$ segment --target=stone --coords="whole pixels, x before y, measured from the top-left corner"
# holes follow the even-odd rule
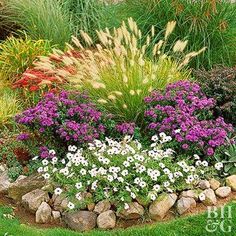
[[[48,193],[40,189],[36,189],[22,196],[22,203],[25,208],[34,213],[35,212],[36,212],[39,207],[40,206],[42,202],[47,202],[49,201],[49,197]]]
[[[215,192],[216,195],[221,198],[225,198],[229,196],[231,192],[231,188],[227,186],[223,186],[225,187],[219,187]]]
[[[95,212],[99,214],[100,214],[106,211],[110,210],[111,206],[110,202],[108,200],[104,200],[99,202],[95,205],[94,212]]]
[[[5,164],[1,164],[0,167],[0,174],[6,171],[7,170],[7,166]]]
[[[52,219],[52,212],[51,208],[46,202],[42,202],[37,211],[36,212],[36,223],[50,223]]]
[[[61,215],[60,211],[52,211],[52,217],[54,221],[59,222],[61,221]]]
[[[196,202],[194,198],[186,197],[181,197],[177,202],[176,209],[177,207],[177,212],[181,215],[186,212],[196,207]]]
[[[209,181],[205,180],[201,180],[198,185],[200,189],[205,190],[205,189],[209,189],[210,188],[210,184]]]
[[[8,190],[8,196],[13,199],[17,201],[21,201],[22,196],[36,189],[41,188],[44,186],[46,181],[44,179],[41,175],[31,175],[31,176],[24,178],[22,178],[18,180],[11,184]]]
[[[96,227],[96,223],[97,217],[96,213],[89,211],[79,211],[77,212],[69,213],[65,214],[64,218],[64,221],[69,228],[75,230],[82,232],[91,230],[95,228]]]
[[[87,208],[89,211],[93,211],[95,208],[95,203],[89,203],[88,205],[87,203]]]
[[[216,196],[214,190],[210,189],[207,189],[203,191],[203,192],[205,196],[205,200],[201,201],[207,206],[216,205],[217,201]]]
[[[1,173],[0,176],[0,193],[5,194],[7,193],[9,188],[11,184],[10,182],[10,178],[8,177],[8,173],[9,172],[5,171]]]
[[[115,213],[111,210],[107,210],[109,211],[102,212],[97,218],[97,224],[98,228],[105,229],[111,229],[115,227],[116,223],[116,217]]]
[[[128,203],[129,208],[128,209],[124,209],[120,211],[120,212],[116,214],[121,218],[129,220],[134,219],[138,219],[142,216],[144,215],[144,210],[143,205],[142,207],[139,203],[135,202],[130,202],[132,203]]]
[[[184,191],[180,194],[180,198],[182,197],[189,198],[193,198],[196,202],[198,200],[198,196],[199,194],[197,190],[186,190],[188,191]]]
[[[232,191],[236,191],[236,175],[233,175],[226,178],[226,185],[230,187],[231,187]]]
[[[64,211],[68,208],[67,206],[69,202],[67,198],[63,197],[61,196],[63,195],[57,195],[53,194],[52,198],[53,204],[53,208],[57,211],[63,212]]]
[[[165,216],[169,210],[175,203],[177,199],[177,195],[175,194],[162,194],[152,203],[151,204],[149,208],[149,212],[150,216],[153,220],[161,219],[165,217]]]
[[[209,180],[210,185],[211,189],[215,190],[219,188],[220,186],[220,182],[217,180],[213,178]]]

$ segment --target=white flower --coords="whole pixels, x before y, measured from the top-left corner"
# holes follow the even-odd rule
[[[47,172],[49,170],[48,166],[47,166],[43,168],[44,172]]]
[[[61,162],[63,164],[67,163],[66,162],[65,159],[62,159]]]
[[[127,161],[124,161],[123,164],[125,167],[129,167],[130,165],[131,164]]]
[[[193,155],[194,159],[199,160],[200,159],[199,155],[195,154]]]
[[[171,171],[167,168],[166,168],[162,171],[166,174],[169,174],[170,172]]]
[[[55,195],[60,195],[62,193],[62,189],[60,188],[56,188],[54,191]]]
[[[83,167],[80,171],[81,176],[82,175],[86,175],[87,172],[85,168],[84,170]]]
[[[137,178],[134,179],[134,183],[138,185],[140,184],[141,180],[141,179],[137,177]]]
[[[177,134],[181,132],[181,129],[176,129],[175,132],[175,134]]]
[[[151,195],[150,193],[150,199],[153,201],[157,200],[156,199],[156,195],[152,193]]]
[[[49,154],[54,155],[56,154],[55,150],[49,150]]]
[[[207,167],[208,166],[208,162],[207,161],[203,161],[202,164],[203,166]]]
[[[200,201],[204,201],[206,198],[205,194],[202,192],[203,193],[199,194],[199,199]]]
[[[215,169],[217,170],[221,170],[219,169],[223,168],[223,163],[219,162],[215,164]]]
[[[81,193],[77,193],[75,196],[77,200],[80,200],[78,201],[82,200],[82,198]]]
[[[165,167],[164,163],[159,163],[159,165],[161,168],[165,168]]]
[[[48,160],[44,159],[42,162],[42,163],[44,166],[48,165],[49,161],[48,163]]]
[[[121,174],[123,176],[127,176],[128,174],[128,169],[127,171],[126,169],[122,171]]]
[[[108,175],[107,178],[108,181],[111,182],[114,180],[112,175]]]
[[[160,190],[160,185],[157,184],[153,186],[153,190],[157,192]]]
[[[165,188],[170,186],[170,185],[169,181],[165,181],[163,184],[163,185]]]
[[[203,163],[199,160],[197,161],[196,161],[195,165],[198,166],[199,166]]]
[[[46,179],[49,179],[50,178],[50,174],[48,173],[46,173],[42,176]]]
[[[124,205],[124,209],[127,210],[130,208],[128,204],[126,202]]]
[[[37,169],[38,173],[42,173],[43,171],[43,167],[40,167]]]
[[[147,184],[145,183],[147,182],[141,181],[139,184],[140,187],[142,188],[146,187]]]
[[[159,136],[156,135],[152,136],[151,140],[155,142],[157,142],[159,138],[157,137]]]
[[[135,193],[131,192],[130,194],[131,198],[135,199],[136,197]]]
[[[158,135],[162,138],[165,138],[166,136],[167,135],[163,132],[162,132]]]
[[[75,186],[78,190],[82,188],[82,183],[80,182],[78,183],[76,183]]]
[[[75,205],[71,202],[69,202],[67,206],[68,206],[69,210],[70,208],[71,210],[75,208]]]
[[[68,151],[73,152],[75,152],[77,149],[78,148],[74,145],[69,145],[68,147]]]
[[[58,158],[57,157],[53,157],[51,162],[53,163],[51,164],[56,164],[58,160]]]
[[[128,162],[133,162],[134,160],[135,159],[131,156],[127,157],[127,159]]]

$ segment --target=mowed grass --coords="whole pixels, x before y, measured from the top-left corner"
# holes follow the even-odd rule
[[[0,235],[11,236],[83,236],[127,236],[151,236],[155,235],[162,236],[201,236],[212,235],[216,236],[231,235],[233,236],[236,235],[236,201],[226,205],[231,207],[232,211],[232,218],[228,218],[228,209],[226,206],[224,213],[224,219],[220,219],[220,210],[218,210],[218,217],[209,219],[207,217],[207,213],[193,216],[185,217],[178,218],[169,222],[159,223],[154,224],[150,225],[136,227],[132,227],[127,229],[108,231],[94,230],[90,232],[86,233],[79,233],[64,229],[37,229],[26,225],[20,224],[17,219],[7,219],[3,217],[3,214],[10,213],[11,209],[4,207],[0,207]],[[214,225],[210,224],[208,229],[217,229],[213,232],[209,232],[205,229],[208,222],[209,224],[208,220],[213,220],[211,221]],[[220,225],[217,224],[217,222],[224,222],[220,224],[222,227],[220,230]],[[231,227],[231,232],[227,232],[229,228],[227,227]]]

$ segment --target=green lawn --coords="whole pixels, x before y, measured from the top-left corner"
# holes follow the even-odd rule
[[[61,229],[38,229],[24,225],[20,224],[18,220],[14,219],[13,220],[4,218],[3,214],[11,212],[9,208],[0,207],[0,236],[66,236],[111,236],[115,235],[118,236],[151,236],[155,235],[162,236],[203,236],[210,235],[214,236],[225,235],[229,235],[233,236],[236,235],[236,201],[226,205],[232,207],[232,219],[227,218],[228,214],[227,207],[224,215],[225,219],[224,224],[222,222],[222,225],[227,232],[229,226],[231,226],[231,233],[223,232],[219,227],[213,232],[206,232],[207,218],[207,214],[203,214],[195,216],[179,218],[170,222],[164,223],[159,223],[147,226],[141,227],[135,227],[124,230],[103,231],[95,230],[88,233],[77,233],[69,230]],[[221,222],[220,216],[211,220],[216,223],[216,227],[219,226],[216,221]]]

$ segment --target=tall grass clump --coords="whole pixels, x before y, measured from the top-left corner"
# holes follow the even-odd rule
[[[37,40],[38,39],[50,40],[53,44],[57,44],[60,48],[64,48],[65,42],[69,42],[72,34],[70,17],[66,11],[64,10],[60,0],[9,0],[6,2],[6,6],[8,13],[8,21],[15,22],[22,30],[26,31],[29,36],[33,39]]]
[[[15,93],[9,88],[1,88],[0,86],[0,125],[3,125],[9,122],[11,117],[12,117],[18,113],[21,109],[22,107],[16,93]]]
[[[206,0],[204,1],[182,0],[126,0],[123,7],[129,9],[129,13],[137,22],[144,34],[147,34],[152,24],[159,33],[168,22],[173,20],[177,22],[175,34],[171,35],[173,39],[186,38],[189,42],[187,48],[188,51],[193,51],[203,47],[207,47],[206,52],[192,60],[190,65],[195,68],[204,67],[208,69],[212,67],[215,64],[220,64],[228,66],[233,66],[236,62],[236,4],[232,4],[227,1]],[[158,36],[155,40],[159,40]]]
[[[136,23],[130,18],[127,25],[123,22],[122,26],[111,32],[107,29],[103,31],[97,31],[97,33],[100,43],[96,43],[96,49],[91,38],[87,33],[81,31],[82,36],[88,47],[84,48],[78,39],[73,36],[73,42],[80,50],[80,57],[76,58],[64,56],[62,61],[68,66],[78,66],[74,74],[69,76],[70,82],[79,88],[87,92],[100,107],[108,113],[113,114],[119,121],[142,121],[145,106],[144,99],[153,89],[164,89],[167,84],[173,82],[180,80],[188,79],[189,73],[184,67],[191,59],[205,49],[195,52],[189,53],[185,55],[183,52],[187,44],[187,41],[178,40],[170,51],[165,50],[168,40],[175,26],[176,22],[169,22],[161,40],[153,45],[152,40],[155,36],[155,31],[153,26],[150,34],[146,38],[146,42],[143,46],[141,43],[142,33],[138,28]],[[48,64],[47,60],[43,59],[43,62],[38,62],[39,67],[53,68],[53,66]],[[147,50],[152,50],[152,58],[145,56]]]
[[[12,82],[16,81],[19,77],[27,68],[31,66],[38,56],[46,55],[51,51],[51,46],[49,41],[41,40],[33,40],[26,36],[23,38],[16,38],[12,36],[0,43],[0,80],[6,80]]]

